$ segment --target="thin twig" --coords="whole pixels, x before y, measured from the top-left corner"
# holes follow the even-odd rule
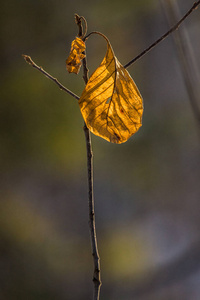
[[[99,300],[101,283],[100,270],[100,257],[98,251],[96,231],[95,220],[94,196],[93,187],[93,156],[91,140],[91,134],[85,123],[84,124],[84,130],[86,142],[87,156],[88,181],[88,194],[89,216],[89,225],[91,241],[93,259],[94,269],[93,278],[94,288],[93,299],[95,300]],[[83,60],[83,78],[86,85],[88,81],[88,73],[89,71],[87,67],[86,52],[84,52],[85,56]],[[80,36],[83,36],[87,33],[85,32],[84,31],[84,35],[82,33],[82,24],[81,20],[84,20],[86,28],[87,28],[86,21],[83,17],[78,17],[80,16],[76,15],[76,22],[79,27],[79,32]]]
[[[126,64],[125,63],[124,68],[128,68],[131,65],[136,61],[139,59],[153,48],[159,43],[162,41],[173,32],[178,29],[178,28],[183,21],[197,8],[200,3],[200,0],[196,2],[195,2],[191,8],[174,26],[157,40],[147,48],[143,51],[137,56]]]
[[[51,80],[55,82],[59,87],[62,91],[63,90],[78,100],[79,100],[79,97],[74,93],[61,84],[58,80],[48,73],[41,67],[40,67],[32,60],[30,56],[26,55],[22,55],[27,63],[33,67],[34,68],[35,68],[42,73]]]

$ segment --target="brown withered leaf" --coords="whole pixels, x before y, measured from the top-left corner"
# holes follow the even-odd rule
[[[85,48],[85,44],[80,38],[76,37],[75,40],[72,41],[71,46],[71,50],[69,56],[66,61],[66,66],[69,73],[73,73],[78,74],[79,71],[81,66],[81,61],[85,56],[84,52],[86,47]]]
[[[119,144],[127,141],[132,135],[138,131],[142,124],[143,104],[142,97],[136,85],[128,72],[120,63],[115,56],[109,41],[105,36],[107,43],[107,51],[105,56],[99,67],[94,72],[91,76],[79,100],[79,104],[81,112],[87,126],[94,134],[103,138],[110,142],[117,143]]]

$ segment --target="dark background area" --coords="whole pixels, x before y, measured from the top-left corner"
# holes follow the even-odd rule
[[[88,32],[95,30],[102,32],[108,37],[119,61],[124,65],[167,31],[169,26],[159,0],[89,1],[52,0],[16,1],[1,1],[0,36],[1,49],[0,60],[1,69],[0,110],[0,300],[91,299],[93,286],[92,281],[93,268],[88,225],[87,174],[85,140],[83,130],[83,122],[77,101],[62,91],[52,82],[26,64],[21,55],[26,54],[79,96],[84,88],[81,69],[79,75],[67,74],[65,61],[69,53],[71,42],[77,34],[77,27],[74,22],[74,14],[83,15],[88,21]],[[199,124],[194,117],[172,35],[128,69],[143,96],[145,109],[142,128],[127,142],[120,145],[112,144],[92,134],[94,158],[94,180],[97,235],[101,260],[102,277],[101,300],[131,299],[150,300],[198,300],[200,296],[200,203],[200,137]],[[192,13],[179,30],[187,30],[188,44],[192,50],[195,67],[200,70],[200,9]],[[88,65],[91,73],[100,63],[106,53],[106,43],[101,37],[93,36],[87,42]],[[192,6],[193,0],[182,0],[178,2],[181,16]],[[200,94],[199,81],[193,83],[196,94]]]

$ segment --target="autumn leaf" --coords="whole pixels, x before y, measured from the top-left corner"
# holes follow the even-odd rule
[[[94,72],[91,76],[79,100],[79,104],[83,118],[87,126],[94,134],[103,138],[110,142],[117,143],[119,144],[127,141],[132,135],[138,131],[142,124],[143,104],[142,97],[136,85],[127,70],[123,67],[115,56],[109,40],[105,36],[101,34],[107,40],[107,51],[105,56],[99,67]]]
[[[80,38],[76,37],[74,41],[73,39],[71,46],[71,50],[69,56],[66,61],[66,66],[69,73],[73,73],[78,74],[79,71],[81,66],[81,61],[85,56],[85,54],[83,53],[85,50],[85,43]]]

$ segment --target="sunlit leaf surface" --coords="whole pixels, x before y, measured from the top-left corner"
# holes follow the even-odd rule
[[[69,73],[73,73],[78,74],[79,71],[81,66],[81,61],[85,56],[86,55],[82,53],[85,51],[85,44],[80,38],[76,37],[76,39],[72,41],[70,54],[66,61],[66,66]]]
[[[120,63],[115,56],[109,41],[107,39],[107,51],[105,56],[99,67],[94,72],[91,76],[79,100],[80,109],[87,126],[94,134],[103,138],[110,142],[117,143],[122,143],[127,141],[142,125],[143,103],[141,95],[136,85],[128,72]]]

